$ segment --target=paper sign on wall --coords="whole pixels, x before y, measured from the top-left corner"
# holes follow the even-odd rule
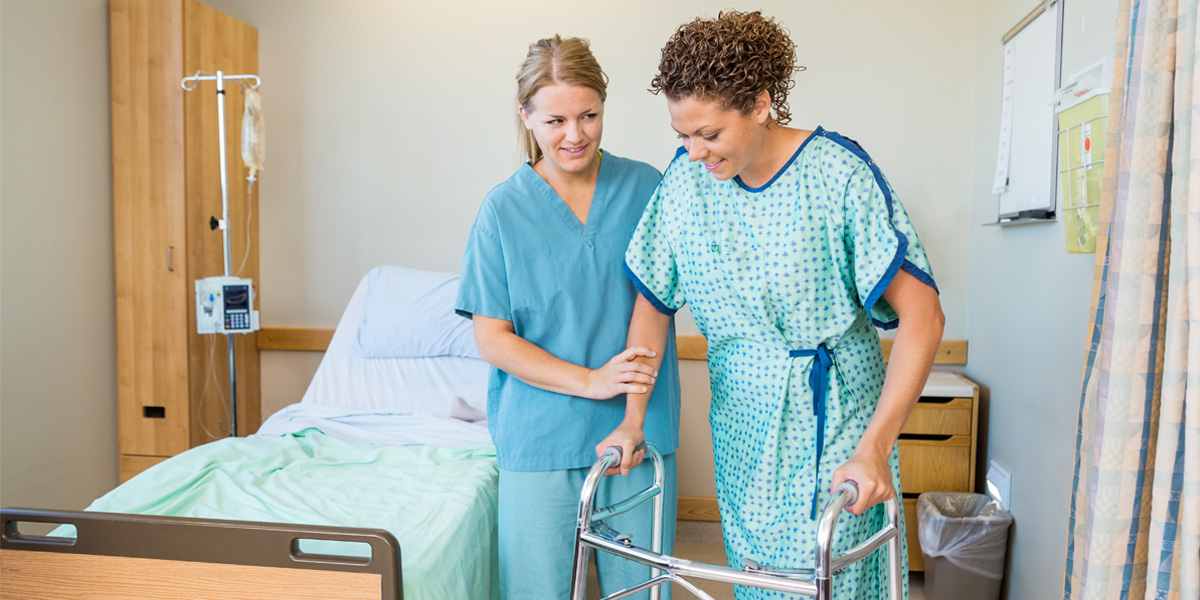
[[[1059,147],[1058,168],[1060,172],[1066,248],[1068,253],[1094,253],[1099,222],[1099,207],[1103,177],[1103,161],[1107,123],[1108,91],[1103,85],[1109,68],[1107,62],[1101,61],[1072,76],[1070,82],[1060,90],[1057,105],[1059,128]]]

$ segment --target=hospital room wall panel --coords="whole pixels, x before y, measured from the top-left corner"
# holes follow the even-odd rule
[[[324,351],[282,351],[262,350],[260,354],[262,371],[262,400],[261,409],[264,415],[269,415],[291,404],[299,401],[303,396],[324,355]]]
[[[716,498],[716,493],[713,466],[713,453],[711,431],[708,422],[711,397],[707,362],[700,360],[680,360],[681,398],[680,448],[677,453],[678,492],[681,497]]]
[[[0,200],[0,455],[0,506],[26,505],[79,509],[117,483],[116,394],[114,313],[112,179],[107,0],[0,1]]]
[[[980,384],[980,467],[993,459],[1012,473],[1011,511],[1015,519],[1010,534],[1004,594],[1009,599],[1062,597],[1081,380],[1086,357],[1094,255],[1065,253],[1063,221],[1013,228],[974,226],[966,252],[970,259],[967,329],[971,344],[971,359],[964,373]],[[973,122],[971,204],[972,224],[996,220],[997,201],[991,189],[995,173],[1003,77],[1002,36],[1039,3],[1026,0],[977,0],[977,41],[973,48],[975,66]],[[1117,0],[1065,0],[1062,75],[1069,75],[1114,52]]]

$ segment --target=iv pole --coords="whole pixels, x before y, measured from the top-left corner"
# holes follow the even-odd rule
[[[262,82],[257,75],[225,75],[219,69],[215,75],[203,74],[202,70],[190,77],[186,77],[181,80],[181,87],[187,92],[195,89],[199,81],[216,81],[218,119],[220,179],[222,206],[222,217],[218,224],[223,233],[224,273],[226,277],[231,276],[231,253],[230,230],[228,219],[228,194],[226,154],[225,112],[224,108],[225,80],[254,80],[250,88],[257,89]],[[226,333],[227,341],[230,379],[230,437],[237,437],[236,367],[233,340],[233,333]]]

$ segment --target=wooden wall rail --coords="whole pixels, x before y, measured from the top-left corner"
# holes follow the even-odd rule
[[[325,351],[335,330],[326,328],[280,328],[264,327],[258,332],[258,350],[289,351]],[[935,365],[966,365],[968,345],[966,340],[942,340],[935,358]],[[681,335],[677,337],[679,358],[686,360],[707,360],[707,341],[701,336]],[[885,359],[890,355],[893,339],[883,339],[882,344]]]
[[[335,329],[327,328],[264,328],[258,332],[258,349],[263,350],[290,351],[326,351]]]

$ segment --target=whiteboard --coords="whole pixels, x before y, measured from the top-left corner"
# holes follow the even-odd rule
[[[1002,136],[1000,148],[1007,146],[1007,185],[998,195],[998,221],[1020,217],[1051,218],[1055,209],[1056,177],[1054,146],[1057,136],[1054,107],[1057,85],[1059,53],[1058,13],[1064,3],[1060,0],[1032,20],[1005,44],[1005,54],[1011,53],[1011,71],[1004,86],[1006,108],[1011,107],[1011,126],[1006,128],[1002,122],[1001,136],[1009,135],[1007,142]]]

